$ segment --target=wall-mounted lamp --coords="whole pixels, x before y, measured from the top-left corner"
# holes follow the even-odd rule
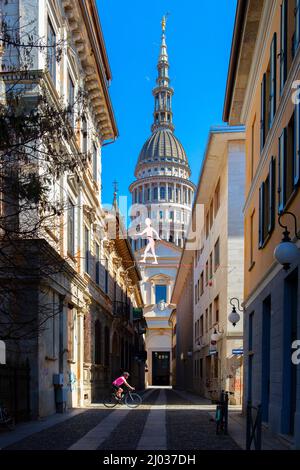
[[[299,234],[298,236],[297,221],[296,216],[291,212],[284,212],[278,216],[278,221],[279,225],[284,229],[282,241],[277,246],[274,251],[274,256],[277,261],[282,265],[284,270],[289,270],[291,264],[296,262],[299,256],[299,250],[296,244],[292,242],[287,226],[281,223],[281,218],[285,215],[290,215],[293,217],[295,226],[295,238],[300,239]]]
[[[233,326],[235,327],[237,323],[238,323],[240,319],[240,314],[235,310],[237,309],[241,312],[243,312],[243,309],[240,308],[240,302],[238,298],[231,298],[230,301],[230,303],[232,306],[233,307],[231,312],[228,317],[228,319]],[[234,301],[237,303],[237,307],[235,306]]]

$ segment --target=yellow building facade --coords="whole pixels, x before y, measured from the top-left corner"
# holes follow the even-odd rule
[[[290,211],[299,219],[300,215],[299,194],[300,128],[299,89],[300,70],[300,6],[298,1],[276,0],[272,1],[238,1],[229,68],[223,119],[233,125],[244,124],[246,128],[246,186],[244,210],[245,237],[244,288],[245,328],[245,399],[262,405],[263,420],[274,433],[285,435],[292,445],[299,449],[300,439],[300,371],[291,361],[292,343],[300,334],[298,291],[299,287],[298,275],[299,259],[295,261],[286,272],[274,257],[274,250],[282,239],[283,228],[278,224],[278,215]],[[282,220],[291,233],[291,238],[295,236],[294,222],[291,216],[283,215]]]

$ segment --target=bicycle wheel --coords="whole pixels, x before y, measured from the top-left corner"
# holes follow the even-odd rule
[[[112,395],[111,395],[105,399],[103,403],[105,407],[110,408],[114,408],[118,403],[117,399],[115,397],[113,393]]]
[[[130,408],[135,408],[139,406],[142,402],[142,398],[136,393],[128,393],[125,399],[125,404]]]

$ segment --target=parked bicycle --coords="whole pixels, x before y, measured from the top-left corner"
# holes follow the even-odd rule
[[[11,416],[10,415],[6,407],[2,404],[0,404],[0,425],[2,425],[6,427],[7,429],[12,430],[15,428],[15,421],[13,417]]]
[[[104,406],[108,408],[113,408],[119,404],[122,405],[124,404],[130,408],[137,408],[142,402],[142,398],[138,393],[128,390],[123,393],[122,394],[121,399],[117,397],[115,392],[113,389],[109,397],[105,400],[104,401]]]
[[[216,434],[227,434],[228,432],[228,413],[229,395],[235,395],[233,394],[235,393],[222,390],[220,397],[220,400],[217,402],[215,419],[216,425]]]

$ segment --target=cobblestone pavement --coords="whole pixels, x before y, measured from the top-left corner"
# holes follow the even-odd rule
[[[216,436],[215,427],[208,412],[199,405],[194,404],[171,389],[154,389],[146,394],[143,404],[139,408],[124,412],[125,407],[109,410],[100,405],[42,431],[33,434],[5,448],[9,450],[57,450],[68,449],[73,446],[86,449],[119,450],[151,449],[178,450],[238,450],[239,448],[229,436]],[[102,427],[100,421],[105,420]],[[119,424],[114,427],[115,422]]]

